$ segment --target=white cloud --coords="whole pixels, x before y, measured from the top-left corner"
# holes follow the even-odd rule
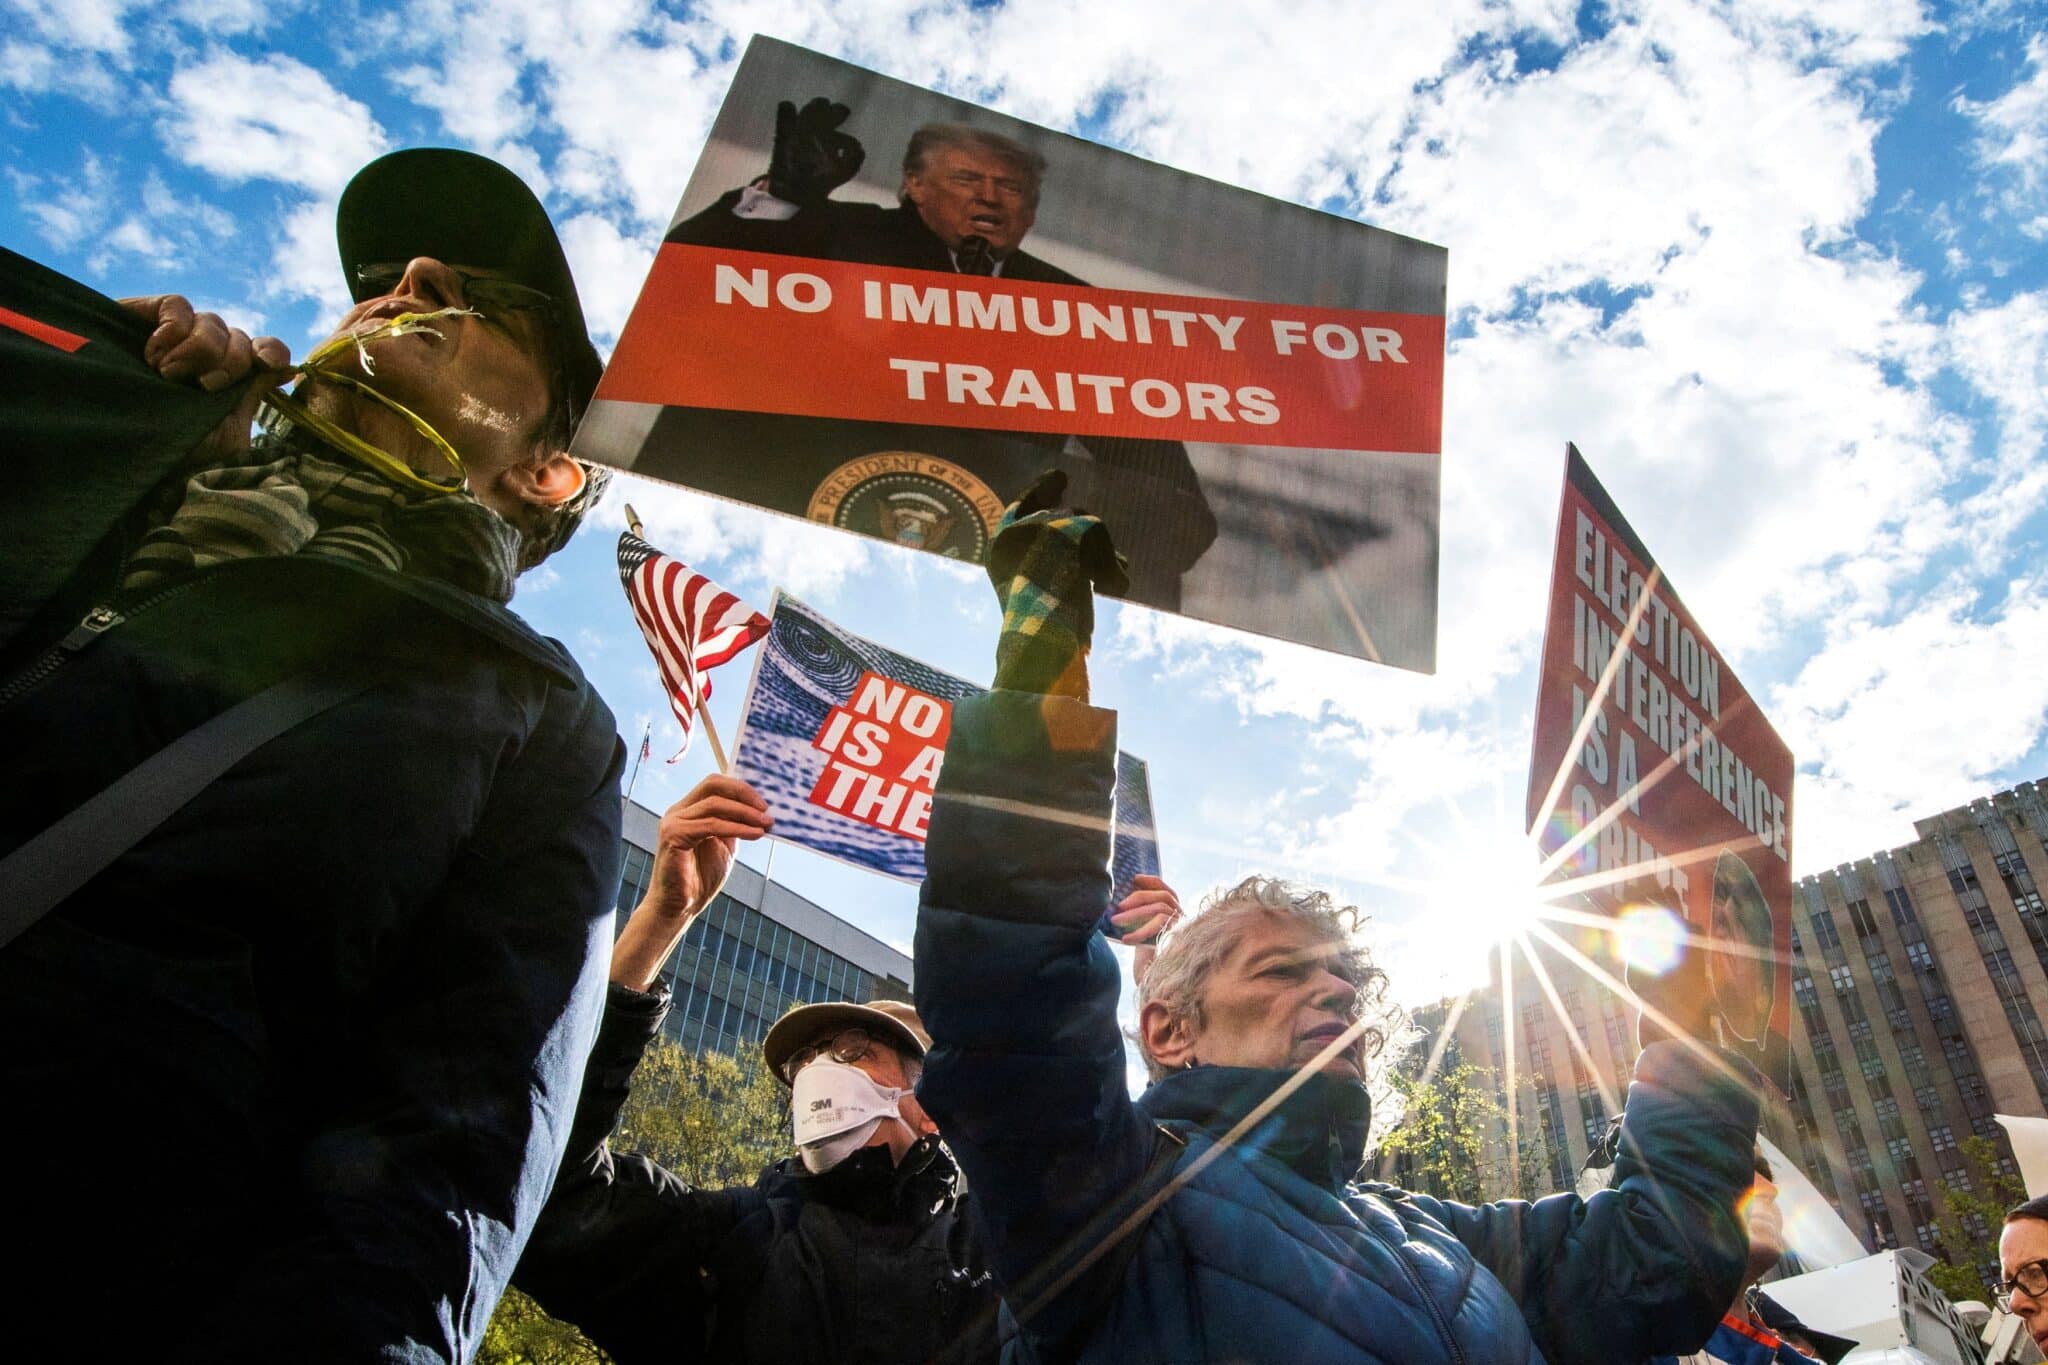
[[[340,267],[334,232],[335,201],[326,198],[302,202],[284,211],[275,233],[278,244],[274,251],[272,268],[262,288],[261,297],[283,299],[304,298],[316,301],[318,314],[314,339],[325,339],[327,326],[349,307],[350,297]],[[294,353],[301,353],[302,347],[294,346]]]
[[[1854,623],[1836,632],[1787,685],[1772,690],[1772,711],[1804,767],[1799,783],[1795,859],[1801,874],[1910,839],[1909,817],[1939,811],[1983,793],[1985,779],[2027,756],[2048,732],[2048,579],[2030,575],[1986,591],[1955,583],[1931,593],[1897,620],[1881,625]]]
[[[17,171],[10,172],[10,179],[20,204],[46,242],[62,251],[77,248],[99,232],[108,213],[113,184],[110,170],[91,150],[82,153],[77,173],[59,176],[39,176]]]
[[[756,606],[764,610],[769,588],[780,586],[816,605],[828,606],[849,581],[873,567],[878,551],[859,538],[633,476],[621,474],[590,519],[614,531],[625,528],[624,505],[629,501],[642,518],[649,543],[719,579],[722,585],[744,596],[757,597]]]
[[[2048,291],[2017,294],[2002,303],[1965,310],[1954,315],[1946,325],[1947,358],[1956,371],[1992,404],[1997,417],[1993,477],[1964,506],[1962,517],[1975,528],[1985,547],[2002,548],[2019,527],[2048,501],[2048,387]]]
[[[1999,198],[2007,210],[2025,216],[2023,230],[2037,239],[2048,238],[2048,36],[2036,35],[2027,44],[2028,74],[2000,96],[1982,103],[1958,96],[1954,107],[1978,125],[1976,150],[1980,164],[2002,180],[2005,188]]]
[[[10,0],[9,6],[19,22],[45,44],[61,49],[102,55],[124,62],[130,53],[130,35],[127,23],[130,12],[139,7],[138,0]]]
[[[336,195],[356,170],[389,146],[385,132],[366,106],[336,89],[322,74],[292,57],[275,53],[256,60],[225,52],[179,68],[169,81],[169,106],[158,131],[172,157],[233,183],[255,180],[278,181],[324,195]]]
[[[592,337],[606,353],[622,328],[653,258],[654,248],[649,240],[623,233],[611,219],[596,213],[582,213],[558,223],[558,231],[571,267]]]

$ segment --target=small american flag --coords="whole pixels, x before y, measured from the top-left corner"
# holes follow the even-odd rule
[[[683,745],[668,762],[675,763],[689,747],[695,710],[712,694],[707,670],[728,661],[769,631],[770,620],[683,563],[660,553],[630,531],[622,533],[617,547],[620,577],[636,620],[654,656],[683,734]]]

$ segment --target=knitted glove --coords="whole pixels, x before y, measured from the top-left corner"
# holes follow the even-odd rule
[[[1127,562],[1116,550],[1102,521],[1080,510],[1059,506],[1068,482],[1064,471],[1050,470],[1005,511],[987,555],[987,571],[1004,611],[994,684],[996,688],[1087,698],[1086,658],[1094,626],[1093,589],[1119,593],[1128,589]]]

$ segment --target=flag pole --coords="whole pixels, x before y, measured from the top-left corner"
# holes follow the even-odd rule
[[[623,508],[630,531],[637,537],[643,537],[643,528],[641,520],[630,503],[626,503]]]
[[[723,774],[731,774],[731,765],[707,705],[698,707],[698,716],[703,722],[704,732],[711,745],[714,757],[719,771]]]
[[[643,742],[637,753],[632,771],[624,795],[625,801],[630,802],[637,779],[637,775],[648,752],[651,741],[651,719],[643,730]]]

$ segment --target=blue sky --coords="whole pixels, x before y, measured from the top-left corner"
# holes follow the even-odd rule
[[[1563,444],[1575,439],[1800,757],[1795,863],[1806,872],[1909,839],[1910,820],[2048,769],[2048,15],[2021,2],[1926,7],[1906,0],[1584,3],[1549,0],[1310,0],[1262,9],[1222,0],[865,5],[438,2],[396,8],[267,0],[5,0],[0,5],[0,240],[114,295],[175,290],[305,351],[343,299],[331,232],[334,195],[370,155],[407,144],[469,145],[515,165],[542,193],[562,230],[602,347],[617,333],[748,34],[762,31],[1146,156],[1447,245],[1451,252],[1440,673],[1421,678],[1132,609],[1107,611],[1095,666],[1098,699],[1124,710],[1124,745],[1152,762],[1169,877],[1188,895],[1257,868],[1330,883],[1371,910],[1400,994],[1415,1000],[1470,980],[1480,943],[1526,866],[1519,828],[1542,601]],[[595,526],[523,588],[516,606],[582,657],[634,743],[651,717],[660,754],[675,734],[614,580],[610,537],[630,496],[659,542],[763,605],[779,583],[861,632],[970,677],[987,676],[997,613],[980,577],[853,538],[651,486],[623,484]],[[773,874],[891,939],[908,943],[914,893],[781,848]],[[709,767],[705,746],[642,774],[635,796],[659,807]],[[747,661],[721,673],[713,712],[731,735]]]

